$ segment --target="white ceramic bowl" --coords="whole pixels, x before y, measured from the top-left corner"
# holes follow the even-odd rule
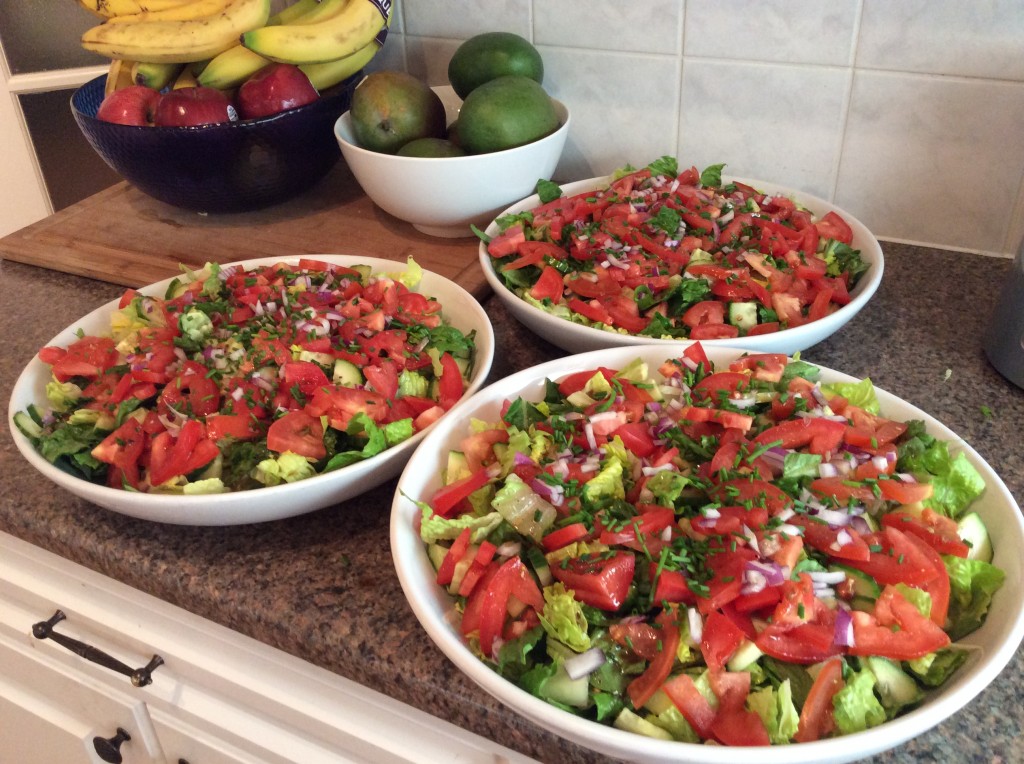
[[[562,153],[569,130],[570,115],[564,104],[555,99],[554,105],[562,125],[554,133],[526,145],[503,151],[459,157],[435,158],[405,157],[374,152],[360,147],[353,135],[350,112],[346,112],[336,121],[335,132],[343,157],[365,193],[383,210],[400,219],[410,223],[421,232],[440,237],[473,237],[470,224],[483,227],[501,210],[516,200],[533,193],[539,179],[550,179]],[[432,88],[442,97],[449,124],[457,117],[461,102],[449,85]]]
[[[344,501],[368,490],[397,475],[430,427],[376,456],[332,472],[293,483],[223,494],[186,496],[129,492],[91,483],[58,469],[40,455],[13,423],[13,415],[33,403],[46,403],[45,386],[50,377],[49,367],[36,357],[29,363],[15,384],[10,401],[8,419],[16,445],[26,459],[46,477],[71,493],[95,504],[120,513],[143,519],[174,524],[212,526],[244,524],[280,519],[305,513]],[[425,270],[418,291],[439,300],[444,315],[451,324],[466,333],[475,329],[476,358],[465,396],[470,395],[481,387],[489,372],[493,358],[493,330],[483,309],[468,292],[442,276]],[[119,300],[114,300],[73,323],[46,344],[66,346],[75,340],[79,328],[88,334],[109,334],[109,319]],[[397,272],[405,268],[403,262],[378,258],[335,255],[309,255],[315,258],[343,265],[368,265],[376,272]],[[298,257],[248,259],[237,264],[250,268],[282,262],[295,263]],[[163,296],[171,278],[139,290],[144,294]]]
[[[763,335],[701,341],[705,347],[741,347],[756,352],[772,352],[790,354],[803,350],[827,338],[848,323],[867,303],[881,283],[884,266],[882,250],[877,240],[861,222],[848,213],[817,197],[762,181],[733,178],[766,193],[790,197],[806,207],[817,217],[834,210],[847,221],[853,232],[852,245],[871,266],[851,292],[851,302],[824,318],[801,326]],[[479,261],[486,279],[496,294],[520,322],[548,341],[570,352],[576,353],[608,347],[667,342],[656,338],[617,333],[575,323],[552,315],[527,303],[506,287],[496,271],[482,241],[479,247]],[[564,197],[608,186],[609,177],[605,176],[562,185]],[[531,209],[542,203],[536,194],[505,209],[498,217]],[[497,223],[492,221],[484,231],[491,237],[501,233]]]
[[[516,373],[493,384],[456,406],[429,434],[408,463],[400,479],[393,503],[390,533],[394,563],[408,602],[428,634],[451,661],[487,692],[533,722],[573,742],[617,759],[658,763],[728,764],[747,759],[764,764],[844,763],[883,751],[917,736],[958,711],[992,681],[1013,656],[1024,634],[1024,605],[1018,595],[1024,585],[1024,561],[1019,553],[1024,546],[1024,523],[1014,499],[998,475],[969,445],[932,417],[891,394],[876,390],[883,414],[899,419],[921,419],[933,436],[950,441],[977,468],[988,486],[984,495],[971,506],[984,519],[995,545],[994,563],[1007,574],[983,627],[957,644],[973,648],[966,663],[943,688],[929,693],[923,705],[903,716],[865,732],[812,743],[738,750],[727,747],[660,741],[595,723],[551,706],[496,674],[467,648],[460,635],[452,598],[435,581],[435,574],[414,524],[420,512],[411,499],[424,499],[440,486],[439,477],[448,453],[468,431],[470,419],[497,420],[503,400],[520,396],[534,401],[543,399],[545,378],[558,379],[568,373],[603,366],[620,369],[636,358],[643,358],[655,370],[664,359],[680,353],[687,343],[667,344],[622,347],[562,358]],[[716,366],[739,356],[742,350],[704,346]],[[822,382],[853,381],[852,377],[822,367]]]

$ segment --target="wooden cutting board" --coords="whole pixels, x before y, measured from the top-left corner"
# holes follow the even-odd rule
[[[446,239],[428,236],[381,210],[367,198],[342,161],[321,183],[298,198],[261,211],[233,214],[204,214],[178,209],[147,196],[124,181],[5,237],[0,238],[0,259],[6,259],[136,288],[180,273],[180,263],[195,268],[207,262],[223,263],[256,257],[313,254],[339,254],[386,258],[404,262],[411,255],[422,267],[455,281],[480,300],[491,292],[477,262],[477,238]]]

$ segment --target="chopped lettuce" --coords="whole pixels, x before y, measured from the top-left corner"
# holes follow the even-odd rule
[[[867,669],[853,673],[845,679],[845,685],[833,696],[833,715],[837,727],[842,734],[850,734],[868,729],[886,721],[886,712],[874,691],[877,680],[874,674]]]
[[[545,604],[543,612],[539,614],[541,625],[550,636],[566,645],[579,654],[591,648],[591,640],[588,633],[589,626],[581,605],[574,597],[571,591],[567,590],[561,583],[556,583],[543,589]]]
[[[909,422],[907,433],[898,450],[898,470],[916,474],[929,480],[933,487],[933,495],[923,502],[940,513],[957,519],[972,502],[984,492],[985,487],[984,480],[962,452],[951,455],[948,442],[938,440],[926,432],[922,422]]]
[[[799,720],[799,713],[794,705],[790,680],[786,679],[776,689],[770,685],[751,692],[747,699],[747,706],[759,716],[764,724],[772,744],[784,744],[789,742],[796,733]]]
[[[275,457],[270,457],[259,462],[256,466],[253,477],[259,482],[266,486],[273,486],[297,481],[311,477],[316,474],[313,464],[305,457],[286,450]]]
[[[601,498],[607,497],[621,499],[625,497],[625,490],[623,482],[624,466],[618,458],[612,457],[607,459],[599,472],[584,485],[583,493],[585,498],[592,501]]]
[[[73,408],[82,395],[82,389],[77,385],[71,382],[59,382],[55,378],[46,384],[45,390],[47,399],[52,409],[57,412],[65,412]]]
[[[880,407],[873,384],[868,377],[858,382],[848,383],[839,382],[820,385],[822,389],[828,397],[836,395],[846,398],[850,403],[876,415],[880,413]]]
[[[968,656],[968,651],[955,647],[949,647],[905,663],[906,667],[925,687],[939,687],[965,662]]]
[[[948,618],[948,629],[951,639],[955,641],[977,629],[983,624],[991,604],[993,596],[1005,581],[1005,572],[989,563],[979,560],[972,560],[948,555],[943,557],[950,579],[950,598]]]
[[[491,512],[481,516],[467,513],[454,518],[445,518],[434,513],[432,509],[425,503],[417,502],[422,512],[420,531],[421,537],[426,544],[436,543],[441,540],[454,540],[468,527],[471,531],[471,543],[478,544],[487,537],[502,523],[502,516],[496,512]]]

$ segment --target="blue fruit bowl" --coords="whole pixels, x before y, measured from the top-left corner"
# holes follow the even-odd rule
[[[176,207],[202,212],[221,213],[253,211],[282,202],[310,189],[332,169],[341,156],[333,130],[337,118],[349,108],[352,92],[363,75],[359,73],[323,92],[320,99],[308,105],[260,119],[190,127],[128,126],[101,121],[94,116],[104,96],[105,74],[81,86],[71,97],[72,114],[89,143],[110,167],[145,194]]]

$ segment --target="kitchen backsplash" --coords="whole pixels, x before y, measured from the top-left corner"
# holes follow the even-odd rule
[[[398,0],[389,40],[372,68],[404,69],[436,85],[446,83],[447,62],[461,41],[482,31],[512,31],[534,42],[545,60],[545,89],[570,107],[572,124],[556,180],[569,181],[605,174],[627,163],[637,166],[669,153],[686,166],[726,163],[726,174],[768,181],[830,200],[863,221],[880,238],[1008,257],[1024,235],[1024,4],[1019,0],[729,0]]]

